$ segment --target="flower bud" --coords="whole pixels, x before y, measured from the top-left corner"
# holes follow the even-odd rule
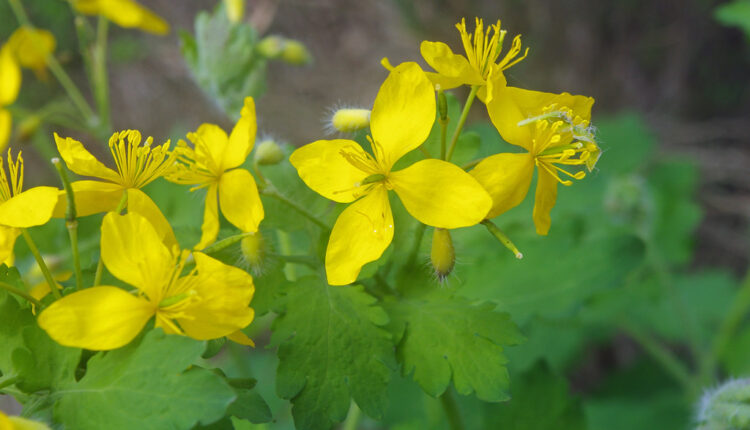
[[[244,16],[245,0],[225,0],[226,13],[228,18],[231,23],[237,23],[241,21]]]
[[[245,261],[256,274],[260,273],[265,255],[265,240],[259,231],[254,234],[244,237],[241,241],[240,245],[242,256]]]
[[[449,229],[435,228],[433,232],[433,236],[431,252],[431,263],[434,271],[439,281],[443,281],[453,270],[455,263],[455,254]]]
[[[357,131],[368,127],[370,123],[370,117],[371,111],[366,109],[359,109],[346,108],[342,109],[338,109],[334,114],[331,121],[331,125],[336,131],[347,133]]]
[[[726,382],[717,389],[707,392],[700,401],[697,422],[696,430],[725,429],[744,429],[750,427],[750,410],[747,406],[750,401],[750,379],[740,379]]]
[[[437,98],[438,101],[437,106],[440,120],[444,123],[448,120],[447,98],[443,90],[438,87]]]
[[[281,60],[282,60],[289,64],[296,65],[304,65],[308,64],[312,61],[312,57],[304,44],[296,40],[290,39],[285,39],[280,56]]]
[[[254,159],[257,164],[264,165],[272,165],[277,164],[284,159],[285,155],[281,147],[272,139],[266,139],[259,144],[255,149],[254,154]]]
[[[281,53],[285,43],[285,41],[283,37],[275,35],[270,35],[262,39],[256,46],[256,50],[262,55],[268,58],[278,58]]]

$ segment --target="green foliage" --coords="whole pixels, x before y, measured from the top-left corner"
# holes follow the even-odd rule
[[[717,7],[714,11],[715,18],[722,24],[726,26],[730,26],[739,27],[750,39],[750,1],[746,0],[733,0],[733,1],[725,3]]]
[[[386,308],[392,320],[390,327],[397,342],[397,357],[402,366],[403,375],[414,373],[414,378],[428,395],[439,396],[446,390],[452,379],[457,391],[466,396],[476,391],[477,398],[487,401],[507,401],[508,375],[503,347],[521,342],[523,338],[507,314],[494,311],[495,304],[474,304],[460,297],[452,297],[437,293],[427,296],[386,302]]]
[[[495,405],[488,404],[484,406],[486,423],[484,428],[499,428],[511,430],[544,430],[548,429],[567,430],[582,430],[586,428],[585,419],[580,400],[573,398],[566,379],[553,373],[542,363],[538,363],[535,367],[526,373],[513,379],[513,396],[511,402]]]
[[[258,97],[264,93],[266,84],[266,58],[256,52],[255,46],[258,42],[258,37],[254,29],[246,23],[230,23],[223,8],[218,6],[213,13],[202,12],[197,15],[195,23],[195,38],[185,32],[180,33],[183,55],[197,82],[211,100],[215,100],[228,116],[237,118],[243,105],[244,98],[248,96]]]
[[[179,336],[166,335],[160,330],[153,330],[145,334],[140,341],[135,341],[124,348],[95,356],[88,361],[86,373],[78,382],[71,377],[63,381],[54,394],[57,399],[54,408],[55,417],[69,428],[84,429],[130,429],[134,428],[151,429],[176,428],[188,429],[197,423],[208,424],[221,418],[235,397],[235,393],[220,376],[204,369],[191,367],[192,363],[205,351],[205,343]]]
[[[394,365],[391,336],[381,327],[388,322],[388,316],[362,288],[355,286],[343,287],[329,286],[314,277],[300,280],[286,291],[283,314],[273,323],[273,342],[279,345],[278,355],[277,390],[279,397],[292,400],[292,411],[297,429],[326,429],[345,418],[352,398],[365,413],[376,418],[381,417],[386,399],[386,389]]]

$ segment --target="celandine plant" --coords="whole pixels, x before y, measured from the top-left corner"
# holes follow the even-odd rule
[[[461,264],[461,243],[454,236],[479,229],[478,241],[508,248],[513,254],[490,254],[491,259],[513,260],[525,257],[499,227],[498,217],[516,207],[542,236],[554,231],[552,216],[560,185],[569,186],[595,169],[601,153],[591,121],[592,97],[547,93],[508,86],[504,71],[526,58],[519,35],[508,44],[499,22],[486,28],[478,18],[472,33],[462,19],[457,26],[465,54],[456,54],[443,42],[423,41],[420,51],[432,72],[409,60],[394,67],[384,58],[384,78],[371,109],[344,109],[333,114],[332,123],[346,138],[316,140],[293,150],[268,138],[256,147],[256,100],[263,90],[266,62],[279,59],[291,64],[309,63],[310,55],[300,43],[274,34],[261,39],[243,19],[242,2],[233,1],[196,19],[196,36],[183,35],[183,54],[200,87],[237,121],[229,133],[215,124],[202,124],[175,145],[143,139],[139,130],[111,131],[106,63],[107,23],[158,34],[170,31],[167,22],[132,0],[69,1],[77,20],[90,74],[96,106],[92,108],[55,58],[55,38],[47,31],[33,28],[19,0],[9,0],[20,26],[0,51],[0,146],[12,139],[11,117],[25,66],[43,80],[50,72],[66,91],[76,124],[90,135],[85,144],[59,129],[47,136],[62,187],[23,188],[23,159],[9,150],[0,175],[0,375],[0,393],[12,395],[23,407],[22,418],[0,414],[0,429],[254,428],[251,424],[285,423],[280,400],[289,400],[294,424],[299,429],[356,428],[365,418],[389,423],[389,387],[408,383],[440,401],[442,423],[416,424],[457,429],[469,426],[454,393],[491,403],[510,402],[507,348],[525,341],[509,313],[498,310],[498,304],[454,289],[453,270]],[[482,156],[470,156],[473,136],[463,129],[475,98],[484,104],[492,128]],[[254,366],[255,343],[276,350],[276,375],[238,372],[242,366]],[[462,109],[446,90],[468,86],[468,96]],[[556,380],[548,368],[540,367],[541,383],[528,377],[528,389]],[[274,385],[273,413],[256,386]],[[96,15],[98,38],[85,38],[91,26],[84,15]],[[112,159],[97,159],[94,145],[107,145]],[[36,269],[45,280],[39,287],[30,281]],[[534,185],[533,209],[522,205]],[[528,394],[523,384],[517,391],[520,400]],[[13,247],[21,234],[27,246]],[[70,171],[83,178],[71,182]]]

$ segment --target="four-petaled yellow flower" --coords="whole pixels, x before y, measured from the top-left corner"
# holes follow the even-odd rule
[[[175,246],[170,249],[161,239],[174,233],[161,231],[142,216],[136,213],[121,215],[112,212],[104,216],[101,239],[101,257],[108,270],[117,278],[135,287],[138,292],[131,293],[115,286],[99,286],[78,291],[54,302],[39,315],[38,323],[53,339],[62,345],[97,350],[110,350],[126,345],[137,335],[151,318],[155,316],[155,325],[168,333],[184,335],[200,340],[206,340],[235,335],[253,320],[254,312],[249,306],[254,290],[252,277],[243,270],[225,264],[202,253],[194,252],[195,267],[184,273],[189,251],[181,251]]]
[[[463,85],[478,86],[478,98],[486,103],[492,99],[494,86],[505,86],[506,82],[503,71],[511,67],[524,59],[528,52],[528,47],[519,58],[521,50],[521,39],[519,34],[514,38],[509,51],[501,58],[502,47],[506,33],[501,27],[500,20],[494,25],[488,27],[485,31],[482,19],[476,18],[475,30],[473,34],[469,33],[466,28],[465,18],[455,25],[460,34],[466,55],[462,56],[454,53],[448,45],[442,42],[422,41],[420,48],[423,58],[436,72],[425,72],[430,80],[437,86],[444,90],[450,89]],[[392,68],[387,59],[383,59],[383,65],[387,68]]]
[[[328,282],[333,285],[344,285],[355,281],[363,265],[380,257],[392,240],[394,231],[388,190],[395,191],[410,214],[423,223],[432,226],[449,229],[474,225],[484,218],[491,206],[491,198],[473,178],[455,165],[436,159],[423,160],[399,171],[392,171],[394,164],[404,155],[420,146],[428,136],[435,120],[436,106],[433,85],[416,63],[404,63],[393,69],[379,90],[371,115],[371,143],[374,157],[367,153],[354,141],[341,139],[316,141],[296,150],[289,159],[305,183],[322,196],[341,203],[353,203],[338,217],[330,237],[326,254],[326,267]]]
[[[521,203],[529,190],[535,166],[538,172],[533,218],[538,235],[547,235],[551,224],[550,212],[557,200],[557,182],[570,186],[573,182],[565,177],[583,179],[585,171],[579,169],[572,173],[559,166],[580,166],[592,170],[601,154],[589,125],[591,108],[594,102],[593,98],[565,93],[557,94],[540,92],[511,87],[497,87],[487,107],[492,122],[506,142],[525,148],[526,153],[503,153],[490,156],[478,164],[470,173],[482,184],[492,197],[493,205],[487,218],[494,217]]]
[[[208,191],[206,196],[201,239],[194,249],[201,249],[212,243],[217,237],[219,229],[218,207],[228,221],[244,232],[256,232],[260,223],[264,217],[264,211],[255,180],[248,170],[237,167],[243,164],[253,148],[257,129],[255,104],[252,97],[247,97],[241,112],[241,116],[229,136],[217,125],[204,123],[193,133],[189,133],[187,137],[194,145],[193,149],[181,140],[175,151],[180,161],[166,178],[170,181],[181,184],[196,185],[190,191],[206,187]]]
[[[59,153],[70,170],[79,175],[96,178],[100,180],[82,180],[71,183],[75,196],[76,211],[78,216],[83,216],[115,210],[123,197],[123,193],[127,193],[127,209],[131,212],[137,212],[148,218],[153,223],[158,224],[162,231],[171,232],[167,227],[168,223],[161,212],[151,199],[139,189],[163,175],[174,166],[176,155],[169,151],[170,141],[152,148],[153,139],[149,137],[141,146],[141,133],[135,130],[126,130],[113,134],[109,141],[109,146],[117,171],[109,168],[95,158],[80,142],[70,138],[62,138],[55,133],[54,135]],[[65,191],[60,191],[54,216],[60,218],[65,216],[67,202]],[[172,234],[167,239],[172,246],[178,243]]]
[[[133,0],[70,0],[73,7],[81,13],[89,15],[99,15],[104,17],[122,27],[129,28],[137,28],[146,32],[159,35],[164,35],[168,33],[170,29],[169,24],[163,19],[148,9]]]
[[[0,262],[11,262],[15,241],[20,233],[19,229],[42,225],[49,221],[56,203],[59,190],[54,187],[42,186],[23,191],[24,167],[20,151],[14,163],[12,159],[10,150],[8,150],[7,162],[8,168],[8,175],[2,165],[4,160],[0,156]]]

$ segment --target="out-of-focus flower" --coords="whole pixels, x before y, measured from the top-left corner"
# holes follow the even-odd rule
[[[146,32],[158,35],[166,35],[170,29],[169,24],[162,18],[133,0],[69,0],[74,8],[81,13],[88,15],[99,15],[104,17],[122,27],[129,28],[137,28]]]

